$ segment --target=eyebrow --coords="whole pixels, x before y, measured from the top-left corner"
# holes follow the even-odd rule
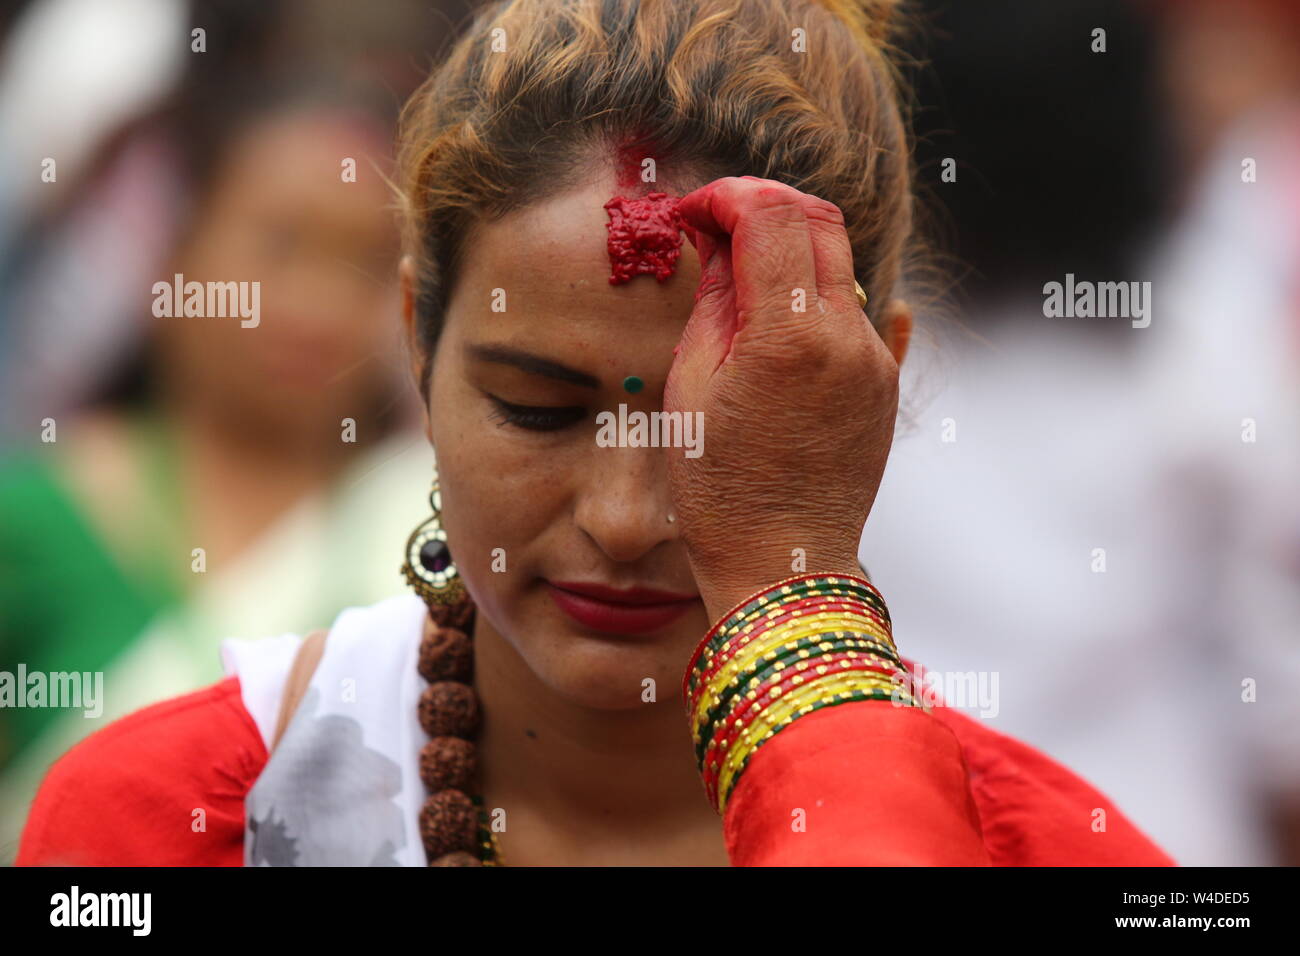
[[[593,389],[600,389],[600,382],[596,377],[557,362],[552,361],[526,351],[503,345],[467,345],[465,350],[468,355],[481,361],[507,365],[529,373]]]

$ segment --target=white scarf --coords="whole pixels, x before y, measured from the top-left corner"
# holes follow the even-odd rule
[[[308,688],[273,753],[246,798],[245,865],[294,866],[427,866],[418,824],[426,792],[419,775],[419,756],[427,737],[418,720],[417,703],[426,683],[416,668],[426,609],[417,595],[405,594],[365,607],[344,609],[333,625]],[[270,750],[285,684],[302,636],[287,634],[277,638],[225,641],[221,648],[226,673],[240,678],[242,700]]]

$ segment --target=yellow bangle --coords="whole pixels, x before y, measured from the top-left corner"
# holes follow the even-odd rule
[[[793,650],[800,639],[824,636],[842,638],[843,632],[863,633],[859,619],[843,617],[824,621],[809,621],[794,627],[773,632],[773,641],[758,640],[737,651],[735,656],[710,678],[704,692],[700,694],[691,721],[693,727],[699,726],[707,717],[709,711],[717,705],[723,692],[765,657],[774,662],[778,670],[790,665],[775,661],[780,650]],[[850,638],[861,641],[863,646],[856,649],[856,653],[877,657],[887,664],[894,664],[881,654],[872,652],[872,646],[866,639]],[[809,659],[828,649],[814,644],[798,652],[800,659]],[[836,629],[828,629],[825,624],[841,625]]]
[[[893,690],[895,682],[879,677],[859,677],[850,672],[820,676],[786,695],[771,705],[756,704],[760,709],[750,724],[741,731],[724,758],[718,779],[718,793],[720,800],[728,793],[731,782],[750,753],[780,730],[792,723],[796,714],[802,715],[812,711],[814,702],[831,703],[836,696],[842,696],[842,702],[849,700],[851,691]]]

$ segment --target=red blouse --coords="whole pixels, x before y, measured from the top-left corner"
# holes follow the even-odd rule
[[[724,833],[733,865],[1173,865],[1173,861],[1127,820],[1103,795],[1049,757],[950,708],[897,708],[881,702],[859,702],[821,709],[795,722],[756,751],[725,808]],[[232,676],[206,689],[148,707],[116,722],[77,745],[53,766],[33,803],[16,861],[21,865],[242,865],[244,856],[244,798],[269,758],[258,728],[242,704],[238,679]]]

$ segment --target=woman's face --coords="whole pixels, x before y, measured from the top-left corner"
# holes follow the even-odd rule
[[[159,327],[165,367],[193,399],[241,422],[255,422],[289,440],[337,444],[341,418],[364,416],[392,394],[395,351],[384,314],[390,315],[397,293],[392,280],[398,245],[388,188],[367,157],[382,156],[388,149],[382,128],[350,114],[316,109],[274,115],[250,127],[229,150],[201,208],[194,230],[179,251],[173,267],[189,281],[260,281],[260,318],[256,326],[244,327],[238,318],[164,319]],[[342,157],[356,159],[356,182],[344,182]]]
[[[677,693],[683,669],[710,622],[697,592],[670,499],[664,455],[685,453],[685,448],[603,447],[597,443],[598,412],[659,412],[674,350],[692,308],[700,268],[695,249],[685,241],[675,273],[661,284],[649,275],[611,286],[604,203],[621,191],[612,173],[576,190],[473,230],[468,240],[432,369],[429,398],[430,434],[437,457],[445,526],[455,561],[481,612],[546,685],[577,704],[604,709],[630,708],[641,702],[646,677],[656,681],[656,697]],[[556,584],[652,589],[685,598],[675,602],[660,596],[638,612],[575,597]],[[645,385],[633,395],[623,385],[630,375]],[[681,196],[683,191],[661,183],[660,189]]]

